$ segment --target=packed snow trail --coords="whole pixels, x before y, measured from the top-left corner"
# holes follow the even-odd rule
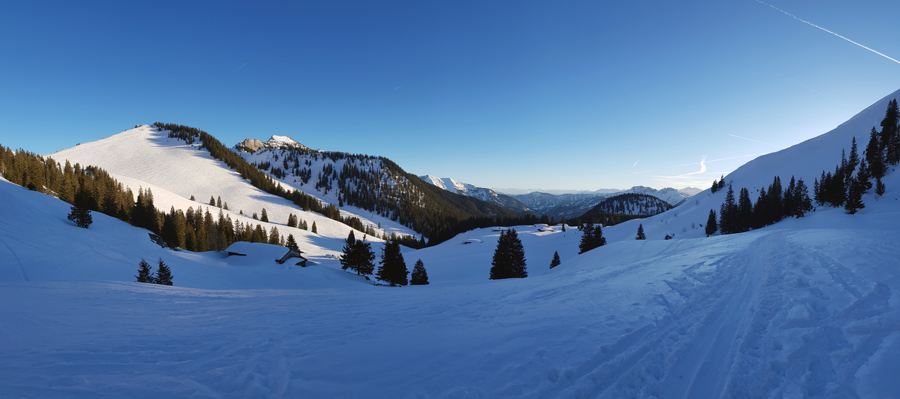
[[[8,259],[10,256],[15,259],[17,265],[22,277],[23,281],[30,281],[25,270],[24,266],[18,256],[12,248],[7,244],[3,241],[0,241],[0,245],[2,243],[9,255],[3,257]]]

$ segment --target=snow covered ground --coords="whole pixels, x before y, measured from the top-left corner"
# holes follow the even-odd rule
[[[710,208],[717,209],[725,193],[702,192],[671,212],[603,229],[610,244],[578,256],[579,231],[539,231],[537,226],[516,227],[525,247],[529,278],[488,281],[491,257],[500,233],[491,229],[472,230],[433,248],[403,251],[409,269],[419,258],[426,264],[431,286],[384,287],[342,270],[331,256],[340,250],[344,231],[306,237],[301,246],[314,264],[305,268],[274,263],[286,249],[262,244],[239,244],[244,257],[166,250],[151,243],[145,231],[96,213],[90,229],[79,229],[66,219],[68,204],[0,180],[0,393],[0,397],[74,398],[171,397],[212,398],[254,397],[464,398],[783,397],[900,398],[900,224],[900,174],[893,172],[885,180],[888,190],[884,197],[865,196],[866,208],[851,217],[841,209],[821,208],[802,219],[792,219],[749,233],[705,238],[702,227]],[[853,130],[879,124],[879,112],[867,110],[850,126],[747,165],[727,177],[736,185],[757,188],[772,181],[772,173],[804,175],[833,167]],[[153,264],[160,257],[172,268],[175,287],[133,283],[141,257]],[[159,201],[180,201],[191,192],[163,180],[153,183],[173,195],[155,193]],[[649,240],[634,240],[638,222],[643,224]],[[563,263],[550,271],[553,252],[558,251]],[[229,207],[244,200],[229,196]],[[201,201],[211,193],[197,191]]]
[[[498,233],[489,229],[468,232],[435,248],[404,252],[409,267],[421,257],[433,283],[428,286],[382,288],[341,270],[336,261],[322,257],[310,268],[274,264],[282,248],[253,243],[247,257],[224,258],[221,254],[164,250],[149,242],[145,232],[99,214],[89,230],[76,228],[64,218],[68,207],[55,199],[0,181],[0,197],[17,212],[4,211],[0,235],[0,397],[457,397],[890,397],[900,391],[895,375],[900,366],[900,277],[896,201],[871,204],[862,215],[848,216],[840,210],[825,210],[758,231],[736,235],[669,240],[621,240],[577,256],[578,231],[539,232],[534,226],[518,226],[526,251],[530,276],[526,279],[489,281],[487,276]],[[132,283],[140,257],[152,261],[161,256],[173,269],[175,287]],[[564,263],[550,271],[548,267],[553,251],[559,251]]]

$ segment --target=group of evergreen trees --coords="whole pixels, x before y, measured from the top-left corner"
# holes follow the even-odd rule
[[[310,231],[315,234],[317,234],[317,226],[314,220],[311,228],[305,220],[298,218],[295,214],[290,214],[288,218],[287,225],[288,227],[292,227]]]
[[[579,246],[579,254],[581,254],[604,245],[606,245],[606,240],[602,233],[602,226],[599,224],[586,223],[580,226],[582,232],[582,237]]]
[[[138,270],[139,274],[135,276],[136,282],[147,283],[151,283],[163,285],[173,285],[173,276],[170,269],[160,257],[158,263],[158,270],[155,276],[150,265],[143,259],[141,259]]]
[[[421,260],[416,261],[410,280],[406,279],[409,273],[401,252],[399,241],[390,240],[384,243],[379,267],[374,277],[392,286],[417,285],[425,285],[429,284],[427,273]],[[343,270],[349,269],[363,276],[371,275],[374,269],[375,256],[370,243],[364,240],[357,240],[352,230],[348,236],[340,257],[340,261]]]
[[[343,253],[340,257],[341,266],[343,270],[349,269],[356,272],[359,275],[367,276],[373,273],[375,265],[374,266],[375,255],[371,248],[371,244],[364,240],[357,240],[354,234],[351,230],[342,251]]]
[[[238,154],[231,150],[205,131],[190,127],[174,124],[165,124],[158,122],[153,125],[159,130],[169,130],[168,137],[180,139],[188,144],[201,143],[200,149],[207,149],[212,157],[224,162],[228,167],[238,172],[242,178],[246,179],[254,186],[270,194],[290,200],[296,205],[305,211],[315,212],[337,221],[350,225],[352,218],[342,218],[337,207],[332,204],[324,205],[317,199],[295,189],[290,191],[283,188],[281,184],[277,182],[264,172],[246,161]]]
[[[236,241],[260,242],[284,246],[285,239],[274,226],[268,231],[259,225],[233,220],[221,210],[216,218],[208,210],[189,208],[185,211],[170,208],[169,213],[157,210],[151,189],[139,189],[136,199],[130,188],[125,187],[101,168],[90,166],[82,168],[80,164],[71,165],[67,160],[63,167],[51,158],[46,158],[21,150],[15,152],[0,146],[0,172],[8,181],[54,196],[73,205],[68,217],[79,227],[88,227],[92,221],[91,212],[100,212],[160,235],[167,246],[199,252],[213,250],[222,251]],[[210,200],[218,207],[222,198]],[[263,218],[268,219],[266,209],[262,209]],[[316,234],[315,221],[310,229]],[[224,202],[220,208],[226,208]]]
[[[706,227],[707,236],[714,234],[717,228],[724,234],[738,233],[756,229],[776,223],[786,217],[802,217],[813,208],[806,185],[802,179],[796,180],[793,176],[787,187],[782,189],[780,177],[776,176],[769,188],[760,188],[758,198],[755,204],[750,199],[749,190],[742,187],[737,202],[735,201],[733,188],[729,184],[725,200],[721,206],[718,223],[715,223],[715,213],[712,209]]]
[[[879,131],[873,126],[863,157],[859,156],[856,138],[852,139],[849,157],[842,151],[840,164],[836,165],[833,173],[822,171],[821,177],[816,179],[813,186],[813,200],[820,206],[843,207],[850,215],[865,207],[862,196],[873,187],[873,178],[876,195],[883,195],[886,189],[882,180],[888,167],[900,163],[900,112],[896,99],[890,101]],[[718,223],[716,223],[715,212],[711,209],[706,228],[707,236],[714,234],[718,228],[722,234],[737,233],[773,224],[787,217],[801,217],[814,209],[803,179],[795,181],[794,176],[783,191],[780,179],[777,175],[768,189],[762,188],[755,204],[751,203],[748,190],[742,188],[736,203],[733,190],[729,184],[725,201],[721,206]],[[723,189],[725,183],[724,178],[713,182],[712,192]]]
[[[900,112],[896,98],[890,101],[881,124],[881,132],[872,127],[863,157],[859,156],[855,136],[852,142],[849,157],[843,151],[840,164],[836,165],[834,173],[822,171],[821,178],[814,183],[814,199],[819,206],[829,205],[833,207],[843,207],[850,215],[865,207],[861,197],[874,186],[872,182],[874,178],[875,195],[884,195],[886,189],[882,179],[885,175],[889,166],[897,165],[900,161]]]

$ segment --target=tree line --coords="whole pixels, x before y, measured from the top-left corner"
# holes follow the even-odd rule
[[[169,212],[161,212],[155,207],[152,190],[140,188],[136,198],[131,188],[124,186],[102,169],[94,166],[71,165],[67,160],[63,166],[51,158],[47,158],[22,150],[14,151],[0,145],[0,174],[12,183],[56,197],[63,201],[73,205],[73,215],[76,207],[89,212],[99,212],[160,235],[167,246],[195,251],[223,250],[236,241],[262,242],[284,246],[285,239],[274,226],[268,231],[261,224],[243,223],[238,220],[233,220],[220,209],[217,218],[208,209],[190,207],[185,211],[170,208]],[[82,223],[90,221],[83,215],[75,215],[71,220],[83,228]]]
[[[848,214],[854,214],[865,207],[862,196],[875,186],[875,195],[883,195],[886,189],[882,180],[889,166],[900,164],[900,115],[897,100],[893,99],[889,103],[879,131],[872,127],[868,143],[861,157],[859,153],[856,138],[852,138],[849,155],[842,149],[840,164],[836,165],[833,172],[823,170],[820,177],[814,180],[812,201],[809,196],[807,187],[803,179],[796,180],[792,177],[787,187],[782,188],[780,177],[776,176],[768,189],[761,187],[756,204],[752,203],[747,188],[741,188],[736,202],[733,189],[729,183],[725,201],[720,208],[718,221],[714,210],[710,210],[706,228],[707,237],[719,231],[723,234],[739,233],[773,224],[787,217],[802,217],[808,212],[814,210],[813,201],[819,206],[843,207]],[[711,191],[714,193],[725,188],[725,178],[713,182]]]

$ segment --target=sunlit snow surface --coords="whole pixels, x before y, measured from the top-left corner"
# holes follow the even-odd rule
[[[95,213],[90,230],[76,228],[66,218],[69,205],[0,180],[0,337],[0,397],[71,398],[176,397],[208,398],[263,397],[457,398],[788,397],[891,398],[900,392],[900,265],[900,177],[892,171],[885,197],[865,196],[866,207],[856,216],[831,207],[754,232],[705,238],[702,227],[710,208],[717,209],[725,193],[702,192],[680,207],[659,216],[603,229],[610,244],[578,256],[579,231],[541,231],[535,226],[517,226],[526,251],[529,278],[489,282],[490,261],[499,233],[489,228],[467,232],[434,248],[403,251],[408,268],[422,258],[432,282],[430,286],[384,287],[342,270],[330,255],[341,250],[340,230],[321,240],[311,236],[301,245],[315,264],[305,268],[273,262],[285,249],[261,244],[241,244],[246,257],[167,250],[150,243],[147,232]],[[175,287],[133,283],[141,257],[154,263],[161,256],[173,270]],[[729,177],[738,187],[768,184],[780,158],[775,154],[765,163],[749,164]],[[852,134],[820,140],[834,143],[828,159],[808,159],[810,174],[834,166]],[[880,121],[885,106],[878,104],[858,139]],[[649,240],[634,241],[638,222],[643,224]],[[556,250],[564,261],[555,270],[547,268]],[[788,151],[818,157],[818,149]]]

